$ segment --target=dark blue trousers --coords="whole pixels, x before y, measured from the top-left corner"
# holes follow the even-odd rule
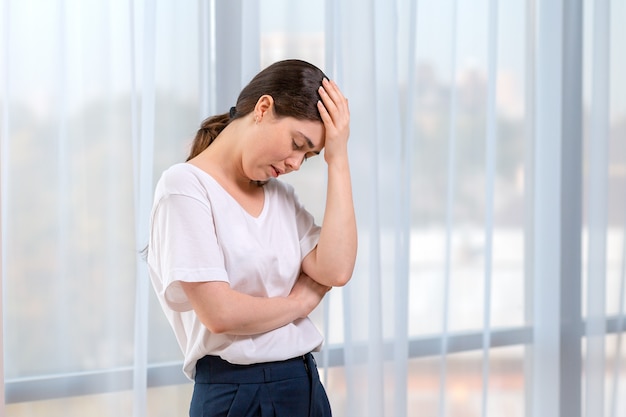
[[[197,362],[195,384],[190,409],[190,417],[331,417],[331,410],[327,395],[321,383],[313,355],[309,354],[284,361],[246,365],[234,365],[214,356],[206,356]]]

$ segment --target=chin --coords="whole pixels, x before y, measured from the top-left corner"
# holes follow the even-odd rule
[[[250,181],[253,182],[263,182],[263,183],[267,182],[273,178],[274,177],[269,176],[265,176],[260,178],[259,177],[255,178],[251,178]]]

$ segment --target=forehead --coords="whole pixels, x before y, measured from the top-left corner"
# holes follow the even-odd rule
[[[295,137],[304,140],[306,145],[312,149],[321,149],[324,144],[324,127],[322,122],[307,120],[291,119],[291,123],[289,125],[290,133]]]

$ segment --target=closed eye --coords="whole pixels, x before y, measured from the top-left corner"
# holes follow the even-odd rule
[[[300,150],[304,147],[302,145],[298,145],[295,140],[292,139],[292,144],[293,150]]]

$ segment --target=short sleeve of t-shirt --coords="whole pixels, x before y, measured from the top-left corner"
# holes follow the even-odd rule
[[[208,201],[203,201],[188,195],[170,194],[162,197],[157,206],[153,218],[153,242],[159,242],[159,250],[158,254],[163,286],[164,298],[170,308],[176,311],[190,311],[191,306],[180,284],[181,281],[190,282],[223,281],[228,282],[228,276],[224,267],[224,259],[222,251],[218,243],[210,205]]]

